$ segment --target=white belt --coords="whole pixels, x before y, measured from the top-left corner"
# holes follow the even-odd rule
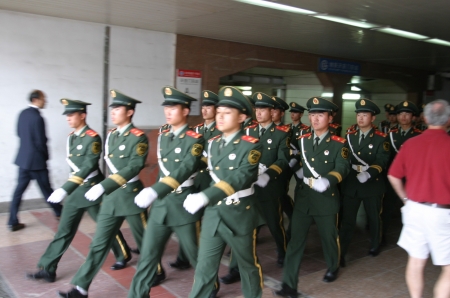
[[[98,169],[97,171],[96,169],[95,171],[91,173],[85,178],[83,182],[87,182],[89,179],[94,177],[98,175],[99,173]],[[74,176],[74,174],[71,174],[69,178]]]
[[[227,197],[224,199],[226,204],[226,205],[235,204],[233,205],[238,205],[240,202],[240,200],[238,199],[252,195],[254,193],[254,189],[253,184],[252,185],[250,188],[246,189],[236,192],[232,195]]]
[[[352,165],[352,168],[358,172],[364,172],[368,170],[369,166],[359,165]]]
[[[303,182],[312,188],[312,187],[314,183],[317,179],[310,177],[312,178],[308,178],[304,177],[303,180]]]

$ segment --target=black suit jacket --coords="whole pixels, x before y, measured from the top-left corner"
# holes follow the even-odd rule
[[[18,154],[15,161],[15,164],[24,169],[31,170],[42,170],[47,168],[46,162],[49,158],[47,144],[47,139],[45,131],[45,123],[38,109],[33,107],[29,107],[21,112],[19,116],[17,128],[17,133],[20,139],[20,146]]]

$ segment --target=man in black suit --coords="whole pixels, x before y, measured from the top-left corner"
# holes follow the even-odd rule
[[[49,176],[47,168],[48,152],[44,120],[40,114],[39,109],[44,108],[46,101],[45,94],[39,90],[35,90],[30,95],[30,107],[22,111],[18,120],[17,133],[20,139],[20,147],[15,162],[19,167],[18,183],[14,193],[10,208],[10,216],[8,224],[11,231],[15,231],[25,228],[24,224],[19,222],[17,215],[21,202],[22,196],[28,185],[31,180],[36,180],[46,201],[53,191],[50,185]],[[62,206],[58,203],[48,203],[53,209],[57,218],[60,218]]]

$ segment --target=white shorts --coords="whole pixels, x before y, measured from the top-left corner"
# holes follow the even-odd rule
[[[402,208],[402,214],[403,228],[399,240],[397,244],[408,252],[411,257],[422,259],[427,259],[431,253],[433,264],[439,266],[450,265],[450,209],[436,208],[408,200],[406,204]]]

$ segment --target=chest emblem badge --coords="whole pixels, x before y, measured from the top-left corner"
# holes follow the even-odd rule
[[[181,152],[181,148],[177,148],[173,151],[176,153],[180,153]]]
[[[237,155],[233,153],[229,155],[229,159],[231,160],[235,160],[236,156]]]
[[[325,155],[329,155],[329,151],[327,150],[325,150],[324,153]]]
[[[80,150],[83,148],[83,144],[82,146],[81,144],[76,147],[79,151]]]
[[[119,150],[123,151],[126,147],[125,145],[120,145],[119,148]]]
[[[271,144],[272,142],[271,138],[270,140],[269,138],[267,141],[268,144]]]

